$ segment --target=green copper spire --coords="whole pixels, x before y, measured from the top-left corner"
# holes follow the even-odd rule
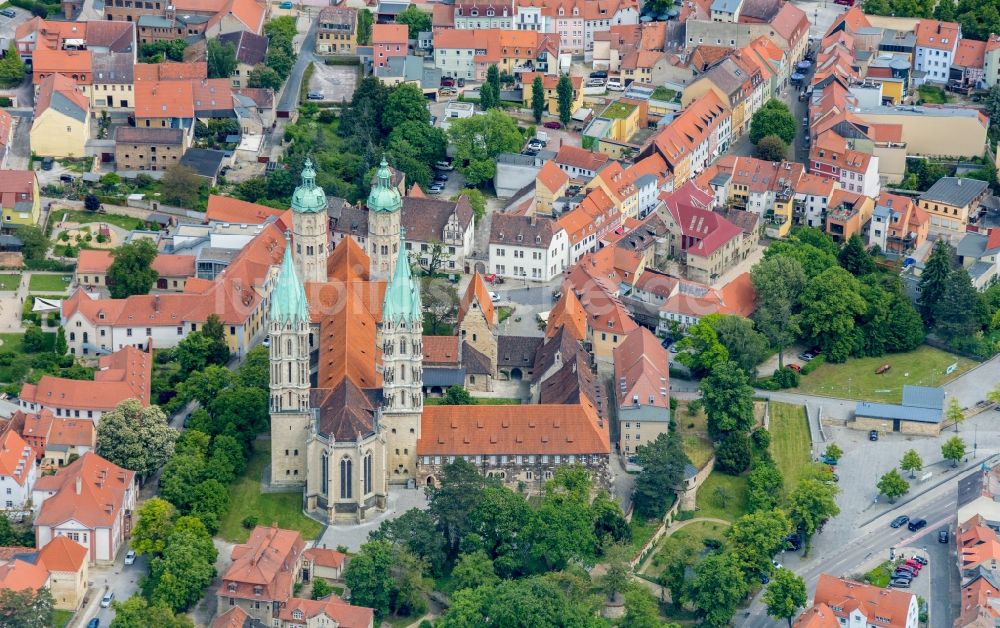
[[[392,278],[386,290],[383,306],[383,320],[394,322],[414,322],[422,320],[422,306],[418,282],[412,276],[405,248],[405,230],[401,228],[399,252],[395,270]]]
[[[301,174],[302,184],[295,189],[292,197],[291,206],[295,212],[306,213],[318,213],[326,210],[327,204],[324,190],[316,185],[316,175],[311,159],[307,158]]]
[[[309,311],[304,287],[297,276],[291,252],[292,245],[286,238],[284,257],[275,286],[271,293],[270,316],[271,321],[287,323],[304,322],[308,321]]]
[[[398,189],[392,186],[391,179],[391,173],[384,155],[377,173],[377,181],[371,190],[367,202],[367,206],[370,211],[381,212],[391,212],[398,211],[401,207],[401,198]]]

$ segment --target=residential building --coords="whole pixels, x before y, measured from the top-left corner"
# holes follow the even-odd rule
[[[384,67],[390,57],[405,57],[408,53],[408,30],[406,25],[400,24],[385,24],[379,23],[372,26],[373,67]]]
[[[966,178],[942,177],[932,187],[918,197],[918,206],[930,215],[930,221],[932,226],[964,233],[970,218],[978,212],[980,203],[989,191],[987,182]]]
[[[727,150],[732,136],[732,117],[730,108],[714,90],[709,90],[688,106],[669,124],[653,138],[652,143],[642,152],[643,156],[656,153],[665,161],[673,180],[667,184],[667,189],[676,189],[705,169]]]
[[[524,0],[517,3],[515,21],[518,28],[522,30],[540,30],[544,28],[546,32],[557,33],[560,39],[560,49],[564,52],[576,55],[584,55],[587,61],[591,61],[595,35],[601,32],[607,32],[612,26],[639,24],[639,8],[637,3],[629,0],[606,0],[590,1],[576,0],[565,3],[553,3],[549,0]]]
[[[184,130],[177,128],[141,127],[120,126],[115,128],[115,159],[117,169],[122,170],[154,171],[163,170],[178,163],[184,152]]]
[[[135,57],[133,53],[119,53],[115,52],[101,53],[94,52],[92,59],[92,71],[91,104],[94,109],[113,108],[134,108],[134,79]]]
[[[556,201],[566,194],[569,185],[570,177],[553,161],[546,161],[539,170],[535,178],[535,203],[534,210],[536,214],[545,215],[553,215]]]
[[[8,149],[13,138],[13,119],[9,112],[2,110],[0,113],[0,169],[4,169],[6,162],[8,153]]]
[[[590,191],[579,205],[559,218],[556,223],[566,234],[568,253],[568,262],[570,266],[578,262],[581,257],[596,250],[602,242],[604,236],[620,225],[622,215],[608,194],[601,187]]]
[[[37,479],[33,492],[33,505],[37,513],[34,520],[36,547],[42,549],[57,537],[64,536],[86,548],[90,564],[112,562],[128,538],[134,523],[133,516],[136,507],[137,487],[134,472],[122,468],[89,451],[72,463],[61,469],[54,475]]]
[[[591,352],[602,374],[610,375],[613,367],[615,349],[624,342],[627,336],[639,328],[619,298],[620,286],[615,280],[620,277],[613,263],[617,247],[606,247],[585,257],[570,272],[563,283],[563,291],[572,290],[586,313],[587,337]]]
[[[913,198],[882,192],[877,200],[876,212],[883,208],[888,218],[884,244],[879,241],[879,246],[884,250],[899,253],[907,253],[919,247],[926,241],[930,223],[929,215],[923,209],[919,208]],[[875,233],[877,224],[873,221],[870,231],[870,245],[882,239],[882,235]]]
[[[879,172],[879,158],[872,154],[855,149],[855,142],[842,137],[834,131],[828,131],[818,136],[810,148],[810,173],[838,181],[842,190],[876,198],[880,191],[881,183]]]
[[[842,243],[846,241],[855,234],[861,236],[868,225],[875,209],[875,200],[871,197],[844,190],[836,190],[831,197],[826,217],[826,231],[835,242]]]
[[[64,610],[77,611],[84,598],[88,584],[89,563],[87,549],[67,536],[56,536],[37,553],[36,564],[42,566],[48,573],[49,580],[48,585],[53,597],[55,608]]]
[[[14,430],[9,430],[0,435],[0,503],[3,511],[23,511],[30,508],[32,493],[38,474],[35,462],[35,453],[31,446]]]
[[[187,280],[196,276],[196,257],[192,255],[183,255],[158,253],[151,265],[152,270],[157,271],[157,280],[152,289],[176,292],[183,292]],[[108,250],[81,250],[78,257],[74,280],[82,287],[99,289],[108,287],[107,272],[114,259]]]
[[[582,145],[605,153],[614,158],[630,155],[635,151],[636,145],[630,142],[636,132],[647,127],[648,101],[622,98],[608,105],[601,114],[593,118],[583,130]]]
[[[426,269],[435,264],[440,272],[454,272],[463,268],[466,257],[472,254],[474,231],[474,214],[466,196],[460,196],[458,202],[411,196],[404,198],[402,212],[402,224],[407,236],[406,247],[410,259]]]
[[[504,0],[497,2],[479,2],[473,0],[468,2],[456,2],[453,15],[455,29],[470,30],[492,29],[509,30],[514,30],[515,1],[509,0]]]
[[[598,152],[575,147],[567,144],[560,146],[554,161],[556,165],[573,179],[585,181],[589,181],[604,167],[609,163],[610,159],[608,155]]]
[[[302,580],[304,542],[300,534],[296,531],[270,527],[257,526],[251,533],[246,543],[237,545],[232,549],[232,563],[222,577],[222,582],[218,590],[218,608],[223,611],[237,605],[252,618],[268,625],[293,596],[293,586]]]
[[[713,314],[725,314],[747,318],[755,311],[755,295],[749,273],[744,273],[718,289],[702,284],[686,281],[659,281],[660,285],[652,289],[654,293],[662,290],[663,296],[652,302],[659,304],[657,332],[668,335],[679,324],[682,330],[698,323],[702,317]]]
[[[968,39],[960,39],[955,56],[952,62],[949,83],[962,88],[982,89],[985,84],[985,61],[987,42]]]
[[[791,66],[803,59],[809,40],[809,21],[804,11],[792,4],[777,1],[765,0],[748,5],[745,1],[738,18],[738,22],[718,22],[699,16],[686,20],[686,47],[690,49],[703,44],[740,48],[747,46],[756,38],[766,36],[788,56]]]
[[[316,53],[354,56],[357,52],[357,27],[358,19],[357,9],[341,5],[324,7],[319,13],[316,40]]]
[[[237,88],[249,86],[250,74],[254,67],[265,62],[268,43],[268,37],[244,30],[240,30],[218,36],[218,42],[223,45],[230,45],[234,47],[237,65],[231,77],[232,87]],[[322,32],[317,31],[317,43]]]
[[[564,271],[567,266],[567,253],[568,245],[566,233],[555,220],[544,217],[495,214],[492,221],[489,243],[489,262],[490,272],[503,277],[549,281]]]
[[[644,327],[638,327],[626,336],[625,340],[614,350],[614,369],[615,395],[617,400],[619,428],[619,452],[626,456],[632,455],[638,446],[652,442],[661,434],[668,433],[670,420],[669,385],[669,355],[656,336]]]
[[[317,626],[321,627],[331,625],[337,628],[374,628],[374,611],[368,608],[351,605],[333,595],[321,600],[316,600],[297,598],[292,598],[286,606],[280,609],[274,624],[282,628],[297,628],[301,626],[306,626],[310,628]]]
[[[737,51],[710,68],[685,87],[681,100],[682,106],[686,107],[709,91],[714,91],[718,97],[727,104],[731,112],[732,120],[731,126],[733,136],[738,137],[748,131],[752,115],[762,106],[764,94],[768,91],[769,85],[765,82],[760,67],[753,63],[748,55],[745,59],[741,52]]]
[[[525,72],[520,74],[520,79],[522,86],[522,103],[525,108],[531,108],[533,96],[534,81],[537,76],[542,78],[545,97],[545,109],[549,114],[559,116],[559,104],[557,88],[560,77],[556,75],[537,72]],[[573,89],[573,95],[570,108],[571,113],[575,113],[583,104],[583,77],[574,76],[570,78]]]
[[[906,155],[976,157],[981,156],[986,140],[989,120],[981,111],[971,108],[951,106],[881,106],[877,107],[860,107],[853,111],[854,115],[865,123],[883,128],[899,125],[899,138],[895,142],[904,143]]]
[[[986,42],[984,53],[984,75],[983,80],[986,87],[990,88],[995,85],[1000,77],[1000,35],[991,34]]]
[[[987,232],[969,232],[964,235],[956,247],[956,255],[959,261],[969,274],[975,287],[979,290],[983,290],[990,286],[1000,273],[1000,266],[998,262],[1000,258],[1000,229],[991,229]]]
[[[37,225],[40,217],[40,193],[36,175],[33,171],[7,170],[0,170],[0,213],[3,231],[16,230],[19,226]]]
[[[960,25],[954,22],[943,22],[936,20],[921,19],[917,23],[915,31],[916,37],[915,55],[913,60],[916,71],[925,73],[925,81],[942,84],[948,83],[952,64],[955,59],[959,44],[962,38]]]
[[[30,139],[32,152],[38,156],[55,157],[83,157],[86,153],[86,143],[90,138],[90,100],[71,79],[59,74],[50,74],[41,80],[34,109],[34,117],[31,124]]]
[[[33,413],[48,410],[58,417],[87,418],[97,424],[103,413],[113,410],[122,402],[128,399],[136,399],[146,406],[150,404],[150,383],[152,368],[152,356],[129,345],[116,352],[100,358],[99,369],[94,375],[94,380],[74,380],[45,375],[36,384],[24,383],[18,400],[22,411]],[[71,331],[66,335],[73,336],[78,332]],[[69,342],[75,344],[78,340],[74,337]]]
[[[785,237],[791,229],[796,206],[798,188],[805,174],[803,164],[788,162],[772,162],[749,157],[725,156],[697,179],[704,190],[711,189],[714,193],[714,205],[720,207],[731,207],[751,212],[759,217],[772,237]]]
[[[536,71],[546,74],[553,70],[558,51],[544,34],[530,31],[506,31],[494,29],[480,30],[465,30],[453,29],[433,32],[434,63],[444,76],[483,81],[490,65],[496,65],[500,71],[513,75]]]
[[[193,136],[195,116],[193,80],[143,81],[137,81],[135,88],[136,99],[135,114],[136,127],[181,129],[184,133],[185,139],[184,148],[190,146]],[[229,101],[229,107],[233,106]]]
[[[36,458],[43,468],[53,468],[65,466],[71,457],[78,458],[88,451],[94,451],[96,444],[96,435],[95,424],[92,419],[84,418],[55,417],[51,411],[43,409],[35,413],[29,413],[19,410],[11,422],[20,426],[20,432],[25,441],[34,449]]]
[[[899,589],[883,588],[821,573],[817,584],[812,607],[796,622],[796,628],[829,626],[829,623],[816,623],[819,618],[833,617],[836,624],[850,628],[873,625],[888,628],[916,628],[919,624],[919,610],[916,594]]]

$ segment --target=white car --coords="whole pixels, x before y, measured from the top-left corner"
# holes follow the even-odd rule
[[[490,298],[493,303],[497,303],[499,302],[501,298],[499,294],[491,291],[489,294],[490,294]]]
[[[614,91],[624,91],[624,86],[621,80],[617,78],[609,78],[607,84],[607,90]]]
[[[268,335],[263,339],[262,343],[261,343],[263,347],[268,348],[270,345],[270,336]]]
[[[101,600],[100,605],[102,608],[106,608],[110,607],[114,598],[114,592],[110,591],[105,594]]]
[[[129,550],[126,555],[124,559],[124,565],[131,565],[135,563],[136,557],[136,552],[133,550]]]

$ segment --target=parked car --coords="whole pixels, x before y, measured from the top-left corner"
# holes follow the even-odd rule
[[[900,566],[895,569],[893,577],[905,576],[916,577],[918,574],[917,570],[911,569],[905,566]]]
[[[798,358],[804,361],[804,362],[808,362],[814,359],[815,355],[812,353],[807,351],[798,355]]]
[[[444,186],[436,183],[432,183],[428,188],[427,192],[431,194],[439,194],[443,192]]]
[[[792,533],[787,536],[785,540],[787,546],[793,551],[798,551],[802,546],[802,540],[800,535],[796,533]]]
[[[446,174],[438,172],[439,173],[435,173],[433,177],[433,181],[447,181],[449,177]]]
[[[51,157],[44,157],[42,160],[42,170],[51,171],[53,167],[54,163],[54,159]]]
[[[912,582],[908,579],[893,579],[890,583],[891,587],[902,588],[909,588]]]
[[[463,78],[458,78],[456,82],[458,88],[459,87],[464,87],[465,85],[465,79]]]
[[[124,565],[131,565],[135,563],[136,557],[136,552],[133,550],[129,550],[126,555],[124,559]]]
[[[453,87],[441,87],[438,92],[440,95],[447,96],[453,96],[458,94],[457,90]]]
[[[491,302],[495,303],[499,302],[501,298],[499,294],[491,291],[490,296]]]
[[[787,364],[787,368],[788,368],[796,372],[801,372],[801,366],[795,363],[791,363]]]
[[[0,10],[0,15],[2,15],[9,18],[15,18],[16,16],[16,12],[10,9],[2,9],[4,10]]]
[[[824,464],[831,465],[835,465],[838,463],[838,459],[827,455],[821,456],[821,460]]]
[[[440,85],[443,87],[455,87],[455,79],[445,76],[440,79]]]
[[[542,125],[546,128],[551,129],[560,129],[562,125],[558,122],[552,121],[548,122],[546,122]]]
[[[90,620],[87,624],[87,628],[99,628],[100,624],[100,620],[99,619],[95,617]]]
[[[919,519],[915,520],[909,521],[908,528],[911,531],[916,531],[926,526],[928,522],[924,519]]]
[[[545,147],[541,142],[536,140],[533,140],[527,143],[527,148],[535,150],[540,150]]]
[[[589,78],[596,79],[606,79],[608,75],[607,71],[594,71],[589,74]]]
[[[72,174],[65,174],[65,173],[59,176],[60,181],[68,183],[71,183],[75,180]]]
[[[940,530],[938,533],[938,543],[949,543],[949,530]]]
[[[770,581],[769,577],[766,572],[761,572],[759,575],[759,579],[761,584],[764,585],[768,584]]]
[[[922,568],[923,564],[911,558],[907,560],[904,564],[909,567],[916,569],[918,573]]]
[[[607,89],[610,91],[624,91],[624,85],[620,78],[609,78],[607,84]]]
[[[869,433],[869,440],[872,441],[878,441],[879,436],[877,430],[870,430]]]
[[[899,528],[909,522],[909,517],[905,515],[902,515],[895,518],[890,524],[890,528]]]
[[[324,96],[322,92],[316,91],[309,91],[307,94],[307,100],[323,100]]]
[[[114,598],[114,591],[108,591],[102,598],[100,604],[101,608],[106,608],[110,607]]]
[[[921,556],[915,556],[910,560],[916,561],[916,562],[921,564],[921,565],[925,566],[929,563],[928,559]]]
[[[439,170],[446,171],[450,171],[454,169],[453,163],[449,160],[441,160],[436,162],[434,167]]]

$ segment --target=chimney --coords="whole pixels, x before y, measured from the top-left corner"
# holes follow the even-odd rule
[[[75,484],[75,491],[77,495],[80,495],[82,490],[82,479],[79,475],[76,477]]]
[[[160,299],[159,295],[155,295],[154,297],[153,306],[154,312],[158,312],[160,303],[159,304]]]
[[[940,21],[937,25],[937,33],[940,34],[941,32],[941,25]]]

